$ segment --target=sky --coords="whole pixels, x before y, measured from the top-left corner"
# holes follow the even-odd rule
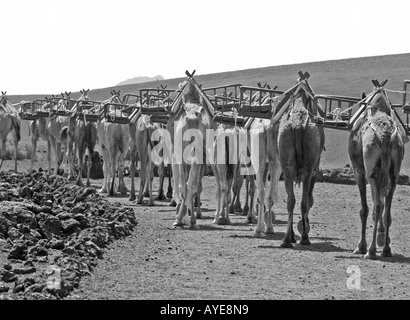
[[[401,53],[410,53],[410,0],[346,0],[342,1],[318,0],[201,0],[152,0],[148,1],[128,0],[72,0],[68,1],[52,0],[2,0],[0,7],[0,90],[12,95],[19,94],[57,94],[61,92],[109,87],[132,77],[161,75],[167,79],[185,77],[185,70],[195,70],[197,75],[298,63]]]

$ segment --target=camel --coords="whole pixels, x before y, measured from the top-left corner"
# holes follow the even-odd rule
[[[127,194],[127,189],[124,180],[124,176],[123,172],[125,157],[130,145],[130,133],[128,124],[124,124],[109,122],[104,118],[100,118],[97,125],[97,129],[103,158],[104,182],[103,187],[98,191],[101,193],[106,193],[109,187],[109,194],[111,196],[115,196],[114,189],[115,175],[117,171],[116,168],[118,162],[118,172],[119,182],[118,189],[121,194]],[[108,100],[101,104],[101,108],[108,107],[107,103],[122,103],[119,97],[119,92],[112,92],[113,96]],[[114,113],[119,111],[112,110],[107,113],[108,116],[114,115]],[[109,185],[108,187],[110,175],[112,180],[110,188]]]
[[[247,223],[257,223],[254,233],[254,237],[262,237],[263,233],[274,233],[273,226],[275,218],[273,210],[273,206],[278,200],[278,184],[281,172],[277,142],[278,136],[278,123],[273,123],[268,119],[255,119],[251,125],[249,133],[250,138],[251,160],[252,167],[254,171],[258,205],[258,215],[256,220],[254,213],[254,207],[256,204],[253,195],[255,193],[253,184],[250,194],[251,196],[251,203],[249,212],[247,218]],[[264,212],[265,206],[265,188],[268,172],[270,175],[270,190],[267,202],[267,213]],[[250,177],[252,183],[253,177]]]
[[[83,186],[82,177],[84,156],[87,150],[88,152],[88,158],[86,163],[87,173],[87,181],[86,183],[87,187],[91,186],[90,179],[90,171],[92,163],[91,161],[98,138],[96,123],[87,121],[84,113],[80,111],[82,103],[86,102],[89,99],[88,94],[89,90],[81,90],[82,95],[76,102],[71,110],[71,114],[69,117],[69,125],[63,128],[62,131],[61,136],[63,140],[67,139],[67,148],[68,160],[70,164],[70,172],[68,178],[69,181],[76,181],[77,186]],[[77,157],[79,168],[78,174],[76,174],[74,159],[74,146],[77,150]]]
[[[404,154],[404,143],[408,141],[407,137],[403,135],[395,118],[391,104],[383,87],[385,81],[380,87],[376,87],[366,100],[367,105],[364,114],[364,120],[356,127],[354,125],[350,133],[348,149],[350,158],[354,172],[355,179],[359,190],[361,201],[360,217],[361,223],[361,236],[357,247],[354,251],[355,254],[364,254],[365,259],[377,259],[376,250],[376,244],[382,248],[381,257],[392,257],[390,245],[389,230],[392,221],[391,208],[393,197],[397,183]],[[366,180],[370,185],[373,204],[373,211],[372,215],[374,224],[371,244],[368,249],[366,242],[366,224],[369,211],[366,196]]]
[[[310,228],[308,215],[309,211],[314,204],[313,191],[319,169],[320,157],[324,148],[325,138],[323,127],[316,124],[313,120],[314,112],[312,111],[315,104],[313,93],[305,78],[301,77],[296,85],[287,92],[289,98],[286,103],[288,107],[281,110],[277,110],[276,114],[273,118],[280,117],[278,137],[278,148],[281,167],[283,171],[285,187],[287,194],[288,225],[286,234],[280,247],[291,248],[296,242],[293,229],[293,215],[295,203],[294,187],[294,183],[299,185],[302,183],[303,188],[301,204],[301,213],[302,219],[298,224],[298,229],[301,234],[300,244],[309,246],[310,242],[308,235]]]
[[[1,169],[4,159],[6,152],[6,142],[8,134],[13,131],[14,133],[14,138],[13,138],[15,149],[14,148],[15,160],[15,172],[17,172],[17,162],[18,144],[20,140],[20,135],[21,121],[17,111],[14,107],[8,100],[6,96],[6,92],[1,92],[2,94],[0,98],[0,143],[1,141],[0,156],[1,161],[0,164],[0,169]]]
[[[189,224],[189,228],[194,229],[198,229],[196,222],[196,216],[201,217],[200,208],[200,195],[202,191],[201,181],[205,170],[205,163],[208,159],[206,149],[209,147],[206,143],[207,130],[215,127],[213,120],[213,107],[209,100],[192,77],[194,75],[187,72],[188,78],[183,84],[181,88],[181,96],[174,101],[181,100],[183,107],[174,102],[171,112],[175,112],[171,116],[168,124],[174,123],[174,126],[168,125],[168,130],[174,131],[172,138],[172,150],[174,181],[174,189],[180,198],[176,208],[177,216],[173,226],[182,226],[188,223],[186,214],[190,215]],[[194,201],[196,197],[197,203],[197,214],[194,213]],[[190,140],[186,141],[189,136]]]
[[[217,129],[215,139],[213,143],[213,147],[214,163],[211,165],[217,182],[217,208],[213,222],[222,225],[232,224],[229,217],[231,203],[235,204],[239,197],[237,197],[230,202],[230,195],[231,189],[234,185],[238,185],[237,180],[242,178],[240,171],[240,150],[239,145],[240,141],[239,137],[242,133],[246,138],[246,130],[224,124],[220,124]],[[234,189],[234,197],[235,193],[236,189]]]
[[[132,115],[129,127],[129,131],[131,139],[131,146],[130,150],[131,162],[130,168],[131,180],[130,202],[136,200],[135,191],[135,185],[134,181],[137,158],[140,158],[140,191],[137,203],[142,205],[145,184],[148,184],[148,190],[149,198],[148,205],[153,207],[154,203],[152,189],[152,181],[151,177],[153,173],[151,157],[151,153],[154,145],[151,139],[152,134],[157,127],[150,122],[150,116],[140,114],[140,110],[136,110],[135,115]]]

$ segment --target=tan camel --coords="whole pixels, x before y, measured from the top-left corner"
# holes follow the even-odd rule
[[[69,182],[75,180],[77,185],[83,186],[82,176],[84,156],[87,150],[88,152],[88,159],[86,163],[87,173],[87,180],[86,185],[90,187],[90,172],[92,163],[91,161],[95,146],[98,140],[98,136],[96,123],[87,121],[84,113],[78,111],[81,109],[81,105],[89,99],[88,94],[89,90],[81,90],[82,95],[72,108],[68,127],[63,127],[61,136],[63,140],[67,139],[68,145],[68,158],[70,165],[70,172],[68,178]],[[77,152],[77,157],[79,168],[78,174],[76,173],[75,166],[75,156],[74,152],[76,148]]]
[[[158,126],[150,122],[150,116],[146,115],[141,115],[140,110],[136,110],[132,116],[131,114],[131,119],[129,127],[129,131],[131,139],[130,153],[131,159],[130,171],[131,177],[131,182],[130,201],[134,201],[136,199],[135,192],[135,185],[134,181],[135,173],[135,169],[138,157],[140,161],[140,191],[137,203],[142,205],[145,184],[148,184],[148,190],[149,198],[148,205],[153,207],[154,203],[152,188],[152,180],[151,178],[153,173],[151,157],[151,153],[154,145],[151,139],[152,134]]]
[[[289,98],[287,104],[287,109],[277,111],[277,115],[282,115],[280,121],[278,137],[278,142],[280,163],[284,174],[284,181],[287,194],[288,225],[286,234],[281,246],[288,248],[293,247],[292,243],[296,242],[293,229],[293,215],[295,203],[294,186],[295,181],[298,184],[302,183],[303,190],[301,204],[301,213],[302,219],[298,224],[298,229],[301,234],[300,244],[309,246],[310,242],[308,235],[310,229],[309,222],[308,213],[314,202],[313,191],[318,173],[321,153],[324,148],[325,138],[323,127],[316,124],[313,120],[314,113],[311,108],[315,103],[312,90],[305,80],[300,78],[298,82],[289,93]]]
[[[365,254],[365,259],[377,259],[376,252],[376,242],[382,249],[381,257],[392,257],[390,245],[389,230],[392,221],[391,214],[392,200],[397,183],[404,154],[404,141],[408,141],[402,134],[398,124],[394,118],[394,111],[385,91],[382,87],[376,87],[366,100],[367,106],[364,115],[364,120],[358,127],[351,130],[349,141],[349,156],[353,166],[356,183],[359,189],[361,204],[360,216],[361,222],[361,236],[355,254]],[[366,180],[370,184],[373,203],[373,232],[371,244],[368,249],[366,242],[366,224],[369,211],[366,196]]]
[[[124,166],[125,156],[129,149],[130,143],[130,138],[129,125],[127,124],[114,123],[108,121],[104,118],[100,118],[97,125],[99,140],[103,157],[104,182],[103,186],[99,192],[103,193],[107,192],[109,188],[109,195],[114,197],[114,185],[116,172],[118,172],[119,182],[118,189],[121,194],[127,194],[127,189],[124,180],[124,176],[123,172]],[[108,107],[107,103],[114,103],[123,104],[119,98],[119,92],[112,92],[112,97],[101,104],[101,108]],[[115,110],[107,111],[107,116],[121,116],[120,112]],[[110,180],[109,181],[111,175],[111,185],[109,186]],[[118,165],[118,170],[117,169],[117,163]]]
[[[195,81],[189,73],[186,74],[190,77],[184,83],[181,89],[183,94],[176,101],[181,99],[183,107],[181,109],[175,102],[171,111],[176,113],[170,117],[170,122],[175,122],[174,126],[175,130],[172,140],[173,172],[174,176],[174,192],[179,193],[180,199],[176,209],[177,217],[174,226],[181,226],[187,224],[187,219],[190,215],[189,223],[189,227],[193,229],[197,229],[196,218],[194,211],[194,201],[196,198],[198,211],[196,216],[201,217],[200,208],[200,194],[202,190],[201,181],[205,168],[205,163],[210,160],[207,157],[206,130],[214,127],[213,119],[213,107],[209,100]],[[187,142],[186,138],[191,138]]]
[[[14,152],[15,156],[15,172],[17,172],[17,162],[18,144],[20,140],[20,135],[21,121],[17,111],[14,107],[8,100],[6,96],[6,92],[1,92],[2,94],[0,98],[0,141],[1,145],[0,152],[0,169],[1,169],[6,151],[6,143],[8,134],[13,131],[14,133],[14,137],[13,139],[15,148]]]

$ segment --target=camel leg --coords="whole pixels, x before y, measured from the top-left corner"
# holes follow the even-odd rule
[[[378,223],[382,214],[383,203],[377,186],[377,182],[372,178],[368,176],[367,179],[370,185],[371,189],[373,203],[373,207],[372,216],[374,225],[372,235],[372,240],[364,257],[366,259],[370,259],[374,260],[377,259],[376,252],[376,240]]]
[[[167,193],[166,195],[168,199],[171,199],[172,197],[172,193],[173,193],[171,177],[172,173],[172,168],[171,164],[169,164],[167,165],[168,171],[168,188]]]
[[[187,183],[183,182],[186,181],[186,175],[185,173],[187,169],[184,170],[183,166],[187,167],[186,164],[179,164],[181,165],[177,165],[178,177],[177,181],[173,180],[176,185],[174,185],[174,193],[176,188],[177,188],[181,191],[179,191],[180,198],[179,202],[176,207],[176,211],[177,215],[176,221],[174,222],[174,226],[180,226],[184,225],[184,221],[183,220],[187,212],[186,198],[187,192]],[[176,177],[176,175],[173,176]]]
[[[260,167],[256,175],[257,193],[259,202],[258,211],[258,219],[256,228],[254,233],[254,237],[262,237],[262,235],[265,231],[264,211],[265,193],[264,173],[266,164],[265,160],[260,162]],[[260,155],[259,155],[261,159],[265,159]]]
[[[153,195],[152,185],[153,179],[153,170],[148,171],[151,172],[152,172],[152,176],[147,179],[148,181],[149,199],[148,206],[153,206],[155,205]],[[153,166],[152,162],[150,161],[149,160],[149,165],[150,167]]]
[[[295,198],[293,186],[293,180],[286,176],[286,173],[285,175],[285,187],[287,194],[287,199],[288,221],[288,225],[286,234],[284,239],[281,245],[281,247],[286,248],[292,248],[293,246],[292,242],[293,242],[294,237],[293,226],[293,215],[295,204]]]
[[[236,178],[234,184],[236,187],[236,196],[234,204],[234,212],[239,213],[243,212],[242,211],[242,207],[240,201],[240,196],[241,190],[243,183],[244,178],[243,177],[240,173],[240,167],[241,166],[237,165],[237,169]]]
[[[75,181],[75,152],[78,152],[78,148],[76,146],[75,148],[73,142],[69,137],[68,148],[67,152],[68,154],[68,158],[70,170],[68,177],[68,181]]]
[[[356,254],[364,254],[367,252],[366,233],[366,228],[367,220],[369,209],[367,204],[366,191],[366,183],[365,174],[361,173],[355,167],[354,172],[355,179],[358,187],[361,200],[360,221],[361,219],[361,236],[357,247],[353,253]]]
[[[191,165],[191,167],[187,183],[187,194],[186,199],[187,207],[187,211],[190,216],[190,220],[189,227],[191,229],[198,229],[198,227],[196,223],[196,218],[194,212],[194,200],[198,190],[198,183],[201,177],[200,175],[201,167],[202,165],[195,162]]]
[[[90,178],[90,174],[92,165],[92,151],[89,151],[88,156],[86,163],[86,167],[87,177],[86,186],[89,187],[91,186]]]
[[[380,235],[380,238],[384,236],[382,245],[383,247],[381,255],[383,257],[392,257],[391,249],[390,247],[390,243],[389,230],[392,222],[391,213],[391,207],[394,191],[395,193],[396,185],[396,181],[392,181],[388,195],[386,197],[385,210],[383,216],[383,220],[385,228],[385,232],[384,234],[378,233],[378,239]],[[381,242],[380,239],[379,242]]]
[[[51,156],[51,144],[50,139],[51,138],[47,139],[47,153],[48,169],[48,175],[51,175],[51,161],[52,163]]]
[[[246,176],[245,183],[245,203],[243,208],[242,213],[243,216],[247,216],[249,212],[249,187],[250,181],[249,176]]]
[[[143,195],[145,183],[146,178],[146,174],[145,170],[141,169],[144,167],[141,165],[140,173],[139,172],[140,184],[140,190],[138,198],[137,204],[143,204]],[[142,158],[141,160],[141,164],[142,164]]]
[[[246,223],[257,223],[256,210],[256,203],[255,199],[256,195],[256,189],[255,180],[254,176],[249,176],[249,210],[247,216]]]
[[[3,157],[5,156],[6,152],[6,142],[7,136],[2,136],[0,142],[1,142],[0,155],[1,162],[0,165],[0,170],[2,166],[4,161]]]
[[[275,223],[275,215],[273,210],[273,206],[277,203],[279,198],[278,193],[278,187],[281,171],[280,163],[279,159],[274,159],[274,161],[269,163],[270,179],[270,189],[268,199],[268,211],[264,214],[266,214],[265,218],[265,222],[267,226],[267,233],[274,233],[273,226],[274,221]]]
[[[231,222],[229,216],[229,209],[228,194],[230,191],[228,184],[227,175],[227,166],[230,164],[218,164],[218,171],[220,172],[219,176],[220,182],[219,186],[220,194],[219,196],[220,200],[220,215],[218,221],[217,220],[218,225],[226,225],[231,224]]]
[[[131,181],[131,185],[130,196],[129,201],[133,201],[136,199],[135,190],[135,183],[134,178],[135,180],[136,164],[136,147],[134,146],[132,146],[130,150],[131,163],[130,168]]]
[[[311,187],[311,178],[312,180],[311,174],[307,174],[307,175],[303,182],[303,188],[301,206],[302,226],[302,230],[300,244],[305,245],[310,245],[310,241],[308,235],[309,229],[310,229],[309,225],[308,214],[309,209],[308,202],[308,197]]]
[[[124,177],[124,164],[125,160],[124,157],[125,157],[124,153],[120,153],[118,161],[118,166],[119,184],[119,192],[123,195],[125,195],[127,192],[127,188],[125,184]]]
[[[81,186],[83,186],[82,177],[83,164],[84,152],[85,147],[84,143],[82,143],[78,146],[77,151],[78,149],[78,156],[79,170],[76,181],[76,185]]]
[[[31,141],[32,143],[32,148],[31,161],[30,172],[30,176],[33,172],[34,162],[35,162],[37,157],[36,155],[37,151],[36,152],[37,146],[37,141],[36,136],[35,138],[33,133]]]
[[[217,208],[215,213],[213,222],[211,222],[215,224],[218,223],[218,219],[220,218],[221,214],[220,210],[221,210],[222,205],[221,204],[221,187],[219,174],[218,170],[217,165],[213,164],[211,166],[214,176],[216,180],[217,187],[216,190],[216,194]]]
[[[109,196],[116,196],[115,187],[116,169],[119,156],[117,149],[117,146],[113,146],[109,148],[109,154],[111,169],[111,183],[109,192]]]
[[[169,206],[176,207],[179,202],[180,204],[179,189],[179,181],[178,181],[180,178],[179,165],[178,165],[173,162],[172,164],[173,182],[173,190],[172,199],[169,205]]]
[[[17,174],[17,165],[18,149],[18,144],[19,142],[17,138],[17,135],[14,135],[14,144],[15,148],[14,153],[15,167],[15,171]]]
[[[110,168],[110,163],[108,151],[105,146],[106,145],[102,145],[101,148],[101,150],[103,158],[103,167],[104,179],[102,188],[97,192],[102,193],[107,193],[108,191],[108,185],[110,173],[109,174]]]
[[[196,214],[196,218],[198,219],[202,219],[203,217],[201,209],[201,205],[202,205],[200,198],[202,191],[202,177],[204,176],[205,170],[205,165],[201,165],[200,168],[198,184],[197,190],[198,189],[196,196],[196,203],[195,207],[197,208]]]
[[[159,185],[158,194],[156,198],[156,200],[162,200],[166,199],[165,195],[164,194],[163,188],[165,177],[165,171],[164,162],[162,162],[158,167]]]
[[[233,195],[232,200],[229,205],[229,213],[242,212],[242,210],[240,202],[240,192],[242,185],[243,181],[243,177],[239,173],[239,166],[236,166],[237,168],[233,182],[233,186],[232,189]]]

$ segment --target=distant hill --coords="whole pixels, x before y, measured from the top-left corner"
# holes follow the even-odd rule
[[[154,81],[159,80],[164,80],[164,78],[160,75],[156,75],[158,76],[150,77],[135,77],[121,82],[116,85],[118,86],[125,85],[142,83]]]

